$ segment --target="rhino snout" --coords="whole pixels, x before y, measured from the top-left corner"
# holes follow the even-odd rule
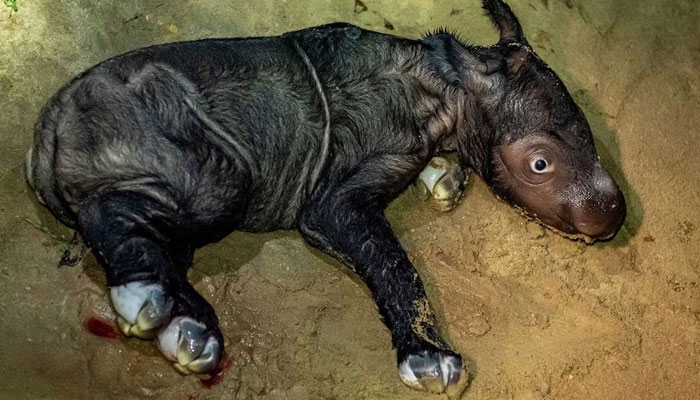
[[[595,239],[603,239],[611,237],[619,230],[625,218],[626,212],[626,206],[624,196],[619,187],[609,174],[600,166],[600,165],[596,165],[593,176],[593,191],[592,196],[571,209],[572,222],[577,231],[585,235]]]

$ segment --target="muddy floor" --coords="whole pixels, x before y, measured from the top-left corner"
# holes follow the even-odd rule
[[[522,219],[516,212],[494,198],[477,178],[469,187],[463,204],[451,213],[438,213],[406,192],[388,209],[390,220],[425,281],[447,337],[468,360],[474,378],[466,399],[698,399],[700,394],[700,9],[697,1],[510,0],[534,48],[558,72],[589,118],[601,157],[625,191],[629,212],[625,225],[615,240],[591,246],[569,241]],[[438,399],[405,388],[398,379],[389,336],[364,285],[334,261],[305,245],[297,233],[236,234],[199,252],[190,278],[219,313],[232,366],[220,384],[206,389],[197,378],[180,376],[147,341],[96,337],[83,328],[91,317],[113,320],[101,269],[90,255],[77,267],[58,269],[56,264],[70,234],[36,203],[23,181],[23,159],[32,139],[32,127],[41,105],[67,80],[90,65],[133,48],[164,42],[209,37],[267,35],[331,21],[346,21],[371,29],[412,37],[439,26],[449,26],[474,42],[489,45],[498,37],[474,0],[309,0],[87,1],[17,1],[18,13],[0,6],[0,395],[4,399]]]

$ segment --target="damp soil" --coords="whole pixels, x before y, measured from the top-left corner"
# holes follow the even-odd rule
[[[408,192],[391,204],[387,215],[424,280],[447,339],[467,358],[473,379],[465,399],[696,399],[700,392],[700,84],[700,9],[696,1],[510,0],[537,52],[557,71],[589,118],[602,161],[622,186],[628,202],[629,216],[615,240],[590,246],[564,239],[526,220],[492,196],[481,181],[474,178],[461,205],[454,211],[440,214]],[[294,231],[254,235],[237,233],[199,251],[189,278],[217,310],[227,345],[228,368],[210,382],[178,374],[158,353],[152,343],[116,336],[103,273],[91,255],[73,268],[56,266],[71,234],[36,203],[23,180],[24,155],[32,140],[32,127],[42,103],[66,81],[94,63],[136,47],[196,38],[271,35],[310,25],[341,21],[413,38],[439,26],[448,26],[475,43],[494,43],[497,36],[475,0],[358,0],[260,1],[229,0],[19,1],[16,14],[0,8],[0,347],[0,398],[14,399],[438,399],[403,387],[398,378],[389,335],[364,284],[335,261],[308,247]]]

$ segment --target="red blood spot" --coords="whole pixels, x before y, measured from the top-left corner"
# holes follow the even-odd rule
[[[218,385],[222,381],[228,370],[232,364],[232,359],[229,355],[225,353],[223,358],[213,372],[211,378],[205,379],[201,379],[201,383],[205,388],[209,389],[214,386]]]
[[[84,321],[83,326],[84,330],[96,336],[102,337],[110,339],[116,339],[120,336],[119,331],[116,326],[112,323],[106,320],[96,317],[89,317]]]

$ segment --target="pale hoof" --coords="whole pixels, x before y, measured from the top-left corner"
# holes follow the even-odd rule
[[[223,343],[212,333],[207,331],[207,326],[189,317],[180,316],[173,319],[168,326],[159,333],[157,340],[158,347],[166,358],[174,363],[174,367],[183,374],[203,374],[213,371],[219,362],[223,348]]]
[[[135,281],[111,288],[111,299],[115,310],[118,314],[118,322],[121,330],[127,336],[133,336],[144,339],[150,339],[156,336],[160,329],[169,318],[174,302],[165,292],[161,285]]]
[[[468,181],[468,177],[458,163],[442,157],[434,157],[420,174],[414,185],[414,190],[418,197],[424,200],[430,200],[431,205],[439,211],[450,211],[456,207],[463,194]]]
[[[463,392],[468,383],[468,375],[460,357],[451,353],[443,352],[422,351],[416,354],[409,355],[404,361],[399,364],[399,375],[402,381],[408,386],[414,389],[434,393],[445,393],[451,398],[456,398]]]

